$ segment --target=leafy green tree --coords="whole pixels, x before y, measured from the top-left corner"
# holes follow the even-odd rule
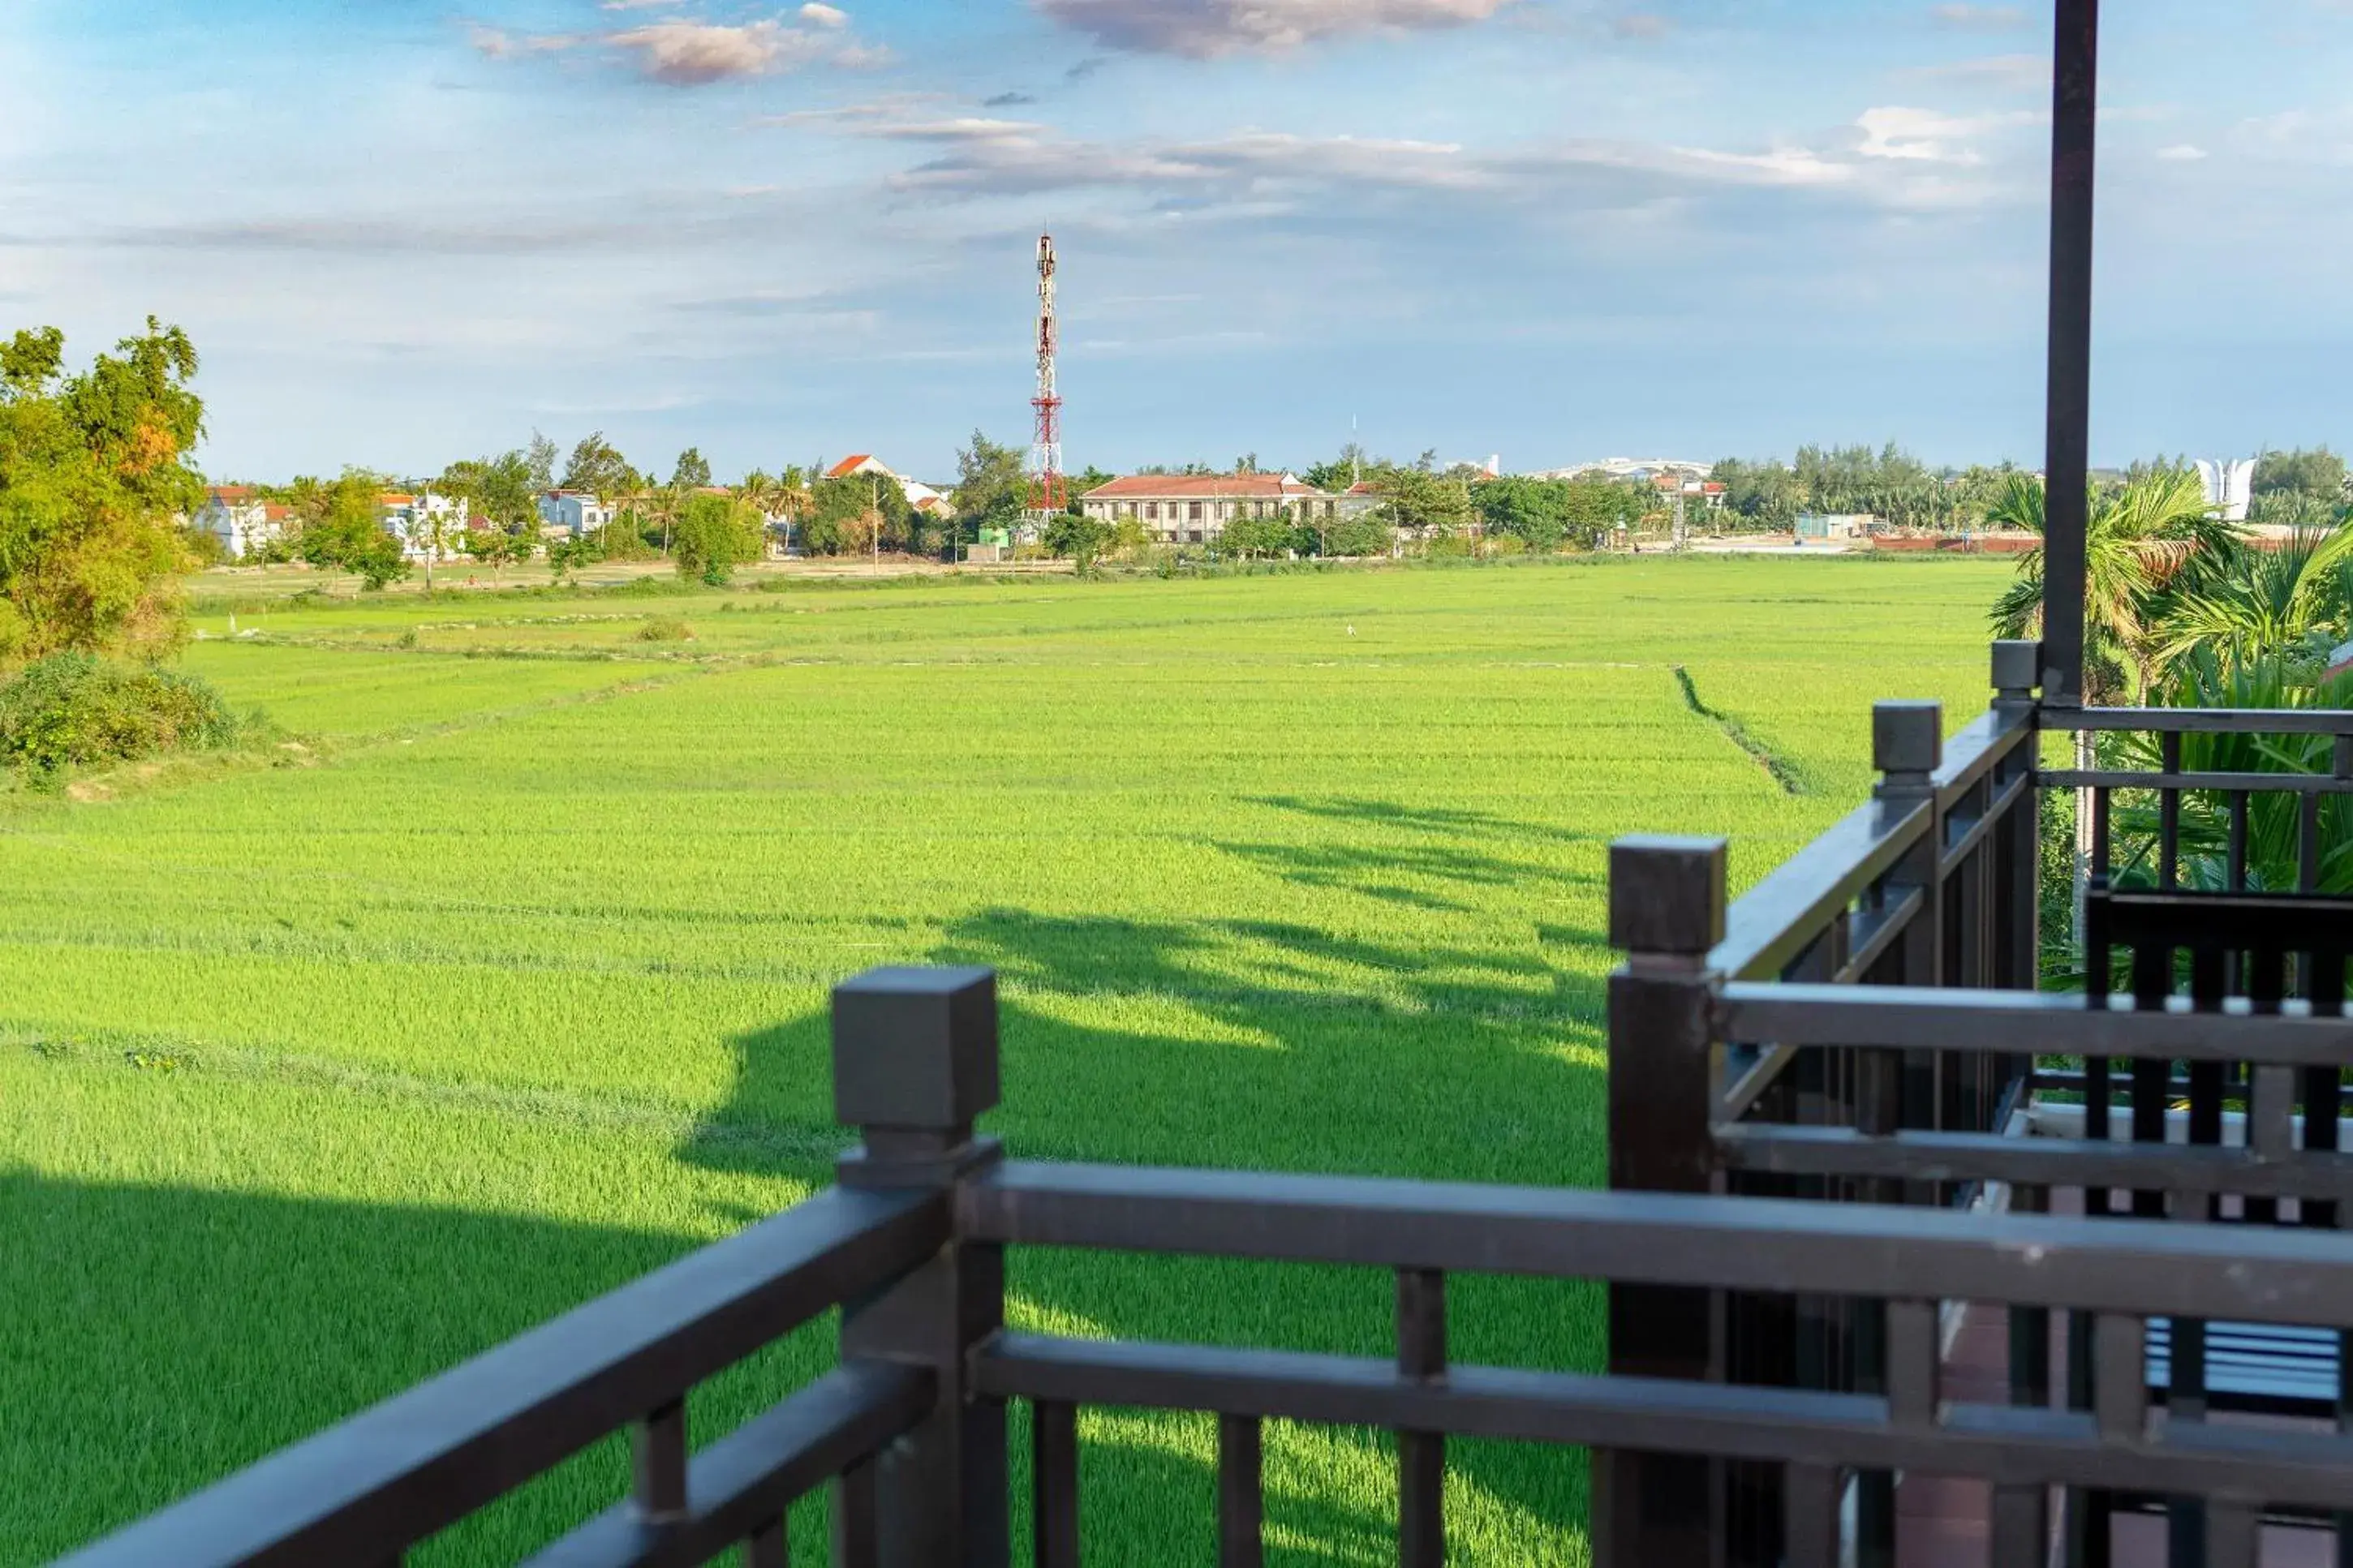
[[[177,645],[183,626],[170,579],[189,562],[173,518],[197,510],[204,482],[185,458],[203,430],[204,405],[189,385],[199,368],[196,352],[185,331],[149,317],[143,333],[124,339],[76,376],[63,376],[64,335],[55,327],[19,331],[0,348],[0,659],[37,658],[60,650],[128,650],[156,658]]]
[[[368,591],[378,591],[408,575],[411,569],[398,540],[385,527],[381,498],[385,479],[370,471],[353,468],[330,483],[298,479],[295,486],[301,522],[298,546],[301,558],[316,567],[343,569],[360,576]]]
[[[977,538],[983,529],[1010,529],[1018,522],[1029,499],[1024,453],[1011,446],[995,443],[976,428],[969,445],[957,452],[958,479],[951,497],[957,539],[967,542]]]
[[[725,585],[738,564],[759,559],[765,545],[765,519],[758,508],[733,497],[695,494],[687,497],[678,512],[672,551],[675,567],[681,577],[699,577],[711,586]]]
[[[2213,561],[2164,606],[2156,634],[2156,664],[2168,667],[2201,647],[2231,667],[2303,658],[2316,665],[2346,636],[2353,608],[2353,529],[2300,529],[2275,548],[2258,548],[2235,540],[2221,546]]]
[[[1473,513],[1466,484],[1418,466],[1412,468],[1392,468],[1384,473],[1379,481],[1384,520],[1398,531],[1409,530],[1426,537],[1445,537],[1459,531],[1472,521]]]
[[[690,447],[679,455],[670,484],[676,489],[690,490],[709,487],[712,481],[712,469],[696,447]]]
[[[1472,499],[1489,536],[1516,537],[1533,551],[1556,550],[1568,533],[1571,520],[1569,486],[1564,482],[1515,476],[1494,479],[1473,488]]]
[[[556,444],[534,427],[526,452],[525,461],[534,496],[544,493],[555,488],[555,466],[560,455]]]
[[[859,552],[882,545],[896,547],[909,539],[913,510],[896,479],[885,475],[858,474],[818,480],[811,488],[811,510],[803,530],[805,547],[824,553]]]
[[[576,581],[579,570],[603,560],[601,539],[596,534],[584,534],[577,537],[551,540],[546,548],[545,556],[555,585],[561,586],[568,576]]]
[[[2252,491],[2257,497],[2284,492],[2298,494],[2332,506],[2341,504],[2347,498],[2348,476],[2346,459],[2324,445],[2316,448],[2266,452],[2258,458],[2252,482]]]
[[[639,485],[637,474],[625,458],[598,430],[582,438],[574,448],[560,481],[561,489],[596,495],[602,504],[634,490]]]
[[[1056,556],[1074,559],[1082,568],[1109,548],[1116,532],[1112,525],[1104,521],[1067,512],[1055,514],[1046,524],[1042,538],[1047,549]]]
[[[1269,557],[1288,554],[1300,544],[1298,525],[1286,513],[1267,517],[1244,515],[1227,521],[1216,542],[1219,552],[1240,558]]]
[[[1335,556],[1366,558],[1390,554],[1395,545],[1394,531],[1377,515],[1363,514],[1339,521],[1330,528],[1324,540],[1327,552]]]

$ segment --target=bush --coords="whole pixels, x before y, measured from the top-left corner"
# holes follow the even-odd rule
[[[686,621],[673,617],[650,618],[643,624],[637,634],[638,640],[650,642],[693,640],[694,634]]]
[[[176,751],[216,748],[235,742],[241,726],[214,689],[199,679],[148,668],[111,663],[79,652],[56,655],[31,664],[0,685],[0,761],[38,773],[133,761]]]

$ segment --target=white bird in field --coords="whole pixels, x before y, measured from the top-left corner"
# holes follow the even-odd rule
[[[1346,626],[1346,635],[1353,637],[1356,635],[1356,630],[1352,624]]]

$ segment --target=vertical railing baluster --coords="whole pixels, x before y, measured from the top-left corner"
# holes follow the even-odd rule
[[[832,1518],[835,1568],[881,1568],[881,1558],[878,1510],[878,1460],[871,1458],[861,1460],[843,1471],[834,1483]]]
[[[1793,1462],[1784,1466],[1783,1558],[1788,1568],[1839,1568],[1843,1557],[1841,1472],[1833,1467]]]
[[[2173,890],[2178,887],[2180,820],[2180,790],[2173,787],[2160,787],[2159,885],[2165,890]],[[2160,739],[2162,773],[2178,776],[2181,773],[2182,738],[2179,731],[2167,731]]]
[[[844,1308],[839,1331],[843,1356],[919,1364],[932,1373],[938,1394],[931,1412],[879,1456],[872,1482],[880,1493],[881,1550],[892,1565],[955,1562],[975,1568],[994,1568],[1010,1559],[1007,1415],[1004,1403],[972,1390],[973,1351],[1003,1328],[1003,1247],[956,1238],[887,1289]],[[996,1168],[1002,1156],[997,1140],[975,1135],[976,1117],[997,1105],[999,1089],[998,1021],[994,973],[985,968],[883,968],[846,980],[833,994],[832,1047],[836,1118],[860,1131],[861,1143],[837,1163],[843,1188],[936,1191],[953,1212],[955,1189]]]
[[[1060,1401],[1036,1401],[1032,1406],[1032,1473],[1034,1560],[1037,1568],[1077,1568],[1081,1561],[1079,1459],[1075,1405]]]
[[[650,1524],[668,1524],[684,1518],[688,1510],[688,1438],[684,1401],[677,1398],[660,1406],[635,1425],[632,1430],[633,1500],[639,1516]]]
[[[744,1542],[744,1568],[790,1568],[789,1533],[787,1518],[780,1517],[754,1531]]]
[[[1442,1568],[1445,1548],[1443,1498],[1445,1438],[1442,1433],[1402,1431],[1398,1434],[1399,1495],[1399,1561],[1402,1568]],[[1444,1276],[1436,1270],[1403,1269],[1397,1274],[1398,1366],[1404,1378],[1434,1384],[1445,1378],[1447,1360]]]
[[[1608,1158],[1611,1190],[1710,1193],[1716,1162],[1711,1120],[1717,1047],[1712,1016],[1717,979],[1707,967],[1708,953],[1724,937],[1725,903],[1725,841],[1635,837],[1620,840],[1609,848],[1609,936],[1628,961],[1610,979],[1609,994]],[[1655,1564],[1711,1562],[1716,1468],[1704,1458],[1603,1448],[1592,1455],[1595,1568],[1654,1568]],[[1704,1289],[1612,1283],[1609,1289],[1609,1369],[1611,1373],[1704,1380],[1716,1374],[1710,1294]]]
[[[1219,1568],[1264,1568],[1262,1424],[1258,1417],[1226,1414],[1219,1417]]]

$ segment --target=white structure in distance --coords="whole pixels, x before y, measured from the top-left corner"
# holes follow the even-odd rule
[[[2256,464],[2255,458],[2240,459],[2197,459],[2195,465],[2202,483],[2207,505],[2221,509],[2221,520],[2233,522],[2243,521],[2247,517],[2252,497],[2252,482]]]

